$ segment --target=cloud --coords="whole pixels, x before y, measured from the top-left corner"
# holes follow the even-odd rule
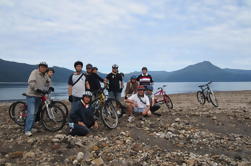
[[[235,63],[236,59],[247,58],[251,53],[251,5],[250,1],[222,0],[203,0],[199,1],[193,0],[186,1],[180,0],[175,1],[171,0],[162,0],[156,1],[148,0],[144,1],[122,0],[121,1],[113,0],[108,1],[102,0],[39,0],[35,1],[21,0],[14,0],[10,1],[4,0],[0,0],[0,52],[1,50],[0,58],[32,63],[37,63],[37,61],[46,60],[49,64],[63,66],[71,68],[74,61],[80,59],[87,63],[90,62],[96,64],[101,69],[105,71],[110,71],[110,66],[114,63],[120,64],[122,70],[129,72],[141,68],[141,66],[147,66],[155,70],[175,70],[195,62],[206,60],[210,60],[214,63],[231,68],[251,68],[245,63]]]

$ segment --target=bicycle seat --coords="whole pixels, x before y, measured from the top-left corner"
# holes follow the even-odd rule
[[[22,93],[23,96],[27,96],[27,94],[26,93]]]

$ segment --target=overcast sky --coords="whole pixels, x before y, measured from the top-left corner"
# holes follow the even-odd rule
[[[121,72],[128,72],[140,70],[142,66],[146,66],[151,70],[159,70],[172,71],[180,69],[188,65],[207,60],[220,67],[227,68],[251,69],[251,0],[33,0],[0,0],[0,58],[7,60],[36,64],[42,61],[46,61],[51,66],[55,65],[72,69],[74,61],[79,60],[85,63],[91,63],[99,68],[101,72],[107,72],[111,71],[111,65],[115,63],[119,65]]]

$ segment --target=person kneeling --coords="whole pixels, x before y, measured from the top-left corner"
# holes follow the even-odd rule
[[[77,105],[77,106],[74,111],[73,109],[70,115],[70,121],[69,125],[70,129],[70,135],[75,136],[84,136],[86,135],[91,131],[89,130],[91,127],[98,128],[98,124],[95,118],[94,117],[94,107],[93,107],[90,105],[92,97],[92,93],[88,91],[86,91],[83,96],[82,98]]]
[[[133,112],[142,114],[144,116],[150,116],[151,114],[150,107],[150,103],[149,99],[145,94],[144,92],[145,88],[144,86],[138,86],[137,88],[137,92],[138,93],[134,94],[127,99],[125,101],[127,105],[127,109],[130,117],[129,118],[128,120],[130,121],[131,118],[130,118]]]

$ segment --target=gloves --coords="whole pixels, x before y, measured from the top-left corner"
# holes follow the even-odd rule
[[[53,87],[49,87],[49,91],[54,92],[54,88]]]
[[[44,91],[40,89],[36,89],[36,92],[42,94],[44,93]]]
[[[71,94],[68,98],[68,99],[71,103],[73,100],[73,96]]]

